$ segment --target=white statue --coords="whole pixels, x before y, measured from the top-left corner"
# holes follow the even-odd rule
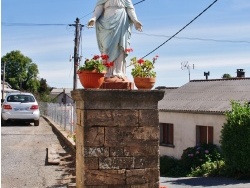
[[[98,45],[101,54],[105,54],[109,56],[108,62],[114,62],[113,66],[109,67],[104,79],[108,82],[114,82],[127,81],[126,76],[126,63],[125,59],[128,54],[127,49],[130,49],[130,40],[132,27],[133,23],[138,31],[142,31],[142,25],[137,19],[134,7],[131,0],[98,0],[94,12],[93,16],[88,23],[88,27],[92,27],[96,26],[96,33]]]

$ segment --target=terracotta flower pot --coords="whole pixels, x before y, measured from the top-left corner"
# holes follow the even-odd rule
[[[153,88],[156,80],[156,78],[149,78],[135,77],[134,80],[135,85],[139,90],[142,89],[147,89],[149,90]]]
[[[96,89],[100,88],[100,87],[102,84],[104,80],[104,77],[105,73],[99,73],[94,70],[95,71],[91,71],[83,70],[84,71],[79,71],[77,72],[80,82],[85,89],[91,88]]]

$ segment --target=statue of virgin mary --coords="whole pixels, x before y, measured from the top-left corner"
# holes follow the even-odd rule
[[[102,55],[104,54],[109,56],[108,62],[112,62],[113,66],[108,67],[107,75],[106,73],[105,77],[105,81],[110,82],[116,82],[127,81],[126,76],[126,61],[125,59],[128,54],[128,49],[130,49],[130,40],[132,27],[133,23],[137,31],[142,31],[142,24],[138,20],[135,11],[134,7],[131,0],[97,0],[93,16],[88,23],[88,27],[96,27],[96,33],[98,46],[100,51]]]

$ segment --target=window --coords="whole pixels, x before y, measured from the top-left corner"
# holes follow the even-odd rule
[[[196,145],[207,144],[213,144],[213,127],[209,126],[196,126]]]
[[[169,146],[173,146],[174,142],[172,141],[174,141],[174,137],[173,124],[167,123],[160,123],[160,144],[163,145]]]
[[[35,100],[33,96],[29,95],[17,94],[18,95],[12,94],[14,95],[9,95],[7,98],[7,102],[19,102],[23,103],[27,102],[25,103],[30,102],[35,102]]]

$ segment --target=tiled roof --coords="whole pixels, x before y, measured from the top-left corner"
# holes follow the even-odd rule
[[[205,80],[194,80],[178,88],[165,93],[164,98],[160,101],[158,106],[160,111],[172,111],[193,112],[197,112],[201,113],[203,112],[218,113],[222,113],[226,111],[231,109],[230,101],[233,100],[245,102],[245,101],[250,102],[250,78],[242,78],[240,79],[227,79]]]
[[[64,89],[65,89],[65,93],[70,94],[73,89],[71,88],[57,88],[53,88],[51,92],[51,94],[57,95],[63,92]]]

